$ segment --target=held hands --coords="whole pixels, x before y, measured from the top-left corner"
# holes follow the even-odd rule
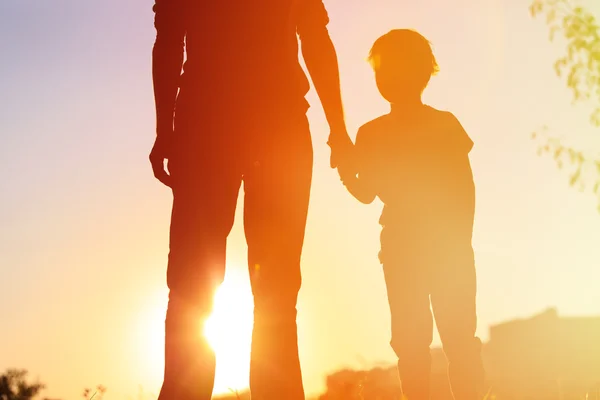
[[[149,156],[150,161],[154,175],[160,182],[169,187],[171,187],[171,177],[167,171],[165,164],[165,160],[168,160],[170,156],[172,145],[172,140],[173,136],[172,132],[158,132],[153,147]]]
[[[339,164],[344,162],[351,158],[350,155],[352,151],[353,147],[353,143],[344,127],[343,129],[331,130],[327,144],[331,147],[330,166],[332,168],[337,168]]]
[[[338,147],[339,142],[330,143],[332,150],[332,160],[336,156],[340,156],[336,160],[337,170],[342,183],[350,193],[353,196],[363,204],[371,204],[376,197],[376,193],[368,179],[363,178],[359,178],[359,169],[360,163],[358,160],[358,155],[355,146],[348,137],[349,146],[343,144]]]
[[[344,184],[357,176],[356,165],[354,158],[354,145],[345,129],[338,131],[331,131],[328,142],[327,142],[331,149],[330,164],[331,168],[337,168],[340,178]]]
[[[345,128],[337,131],[332,130],[327,143],[331,147],[330,168],[337,168],[341,181],[345,184],[355,179],[357,174],[356,165],[354,158],[354,145]],[[152,149],[149,156],[154,176],[162,183],[170,188],[172,179],[165,165],[165,161],[169,159],[171,154],[173,133],[172,131],[159,131],[157,135]]]

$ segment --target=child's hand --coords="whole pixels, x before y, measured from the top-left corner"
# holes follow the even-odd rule
[[[355,160],[354,156],[345,159],[345,163],[339,164],[337,170],[343,184],[350,193],[357,199],[364,204],[368,204],[372,203],[376,196],[376,192],[368,179],[359,178],[358,164]]]
[[[337,167],[338,174],[344,184],[351,179],[355,178],[358,171],[356,163],[356,148],[350,139],[346,134],[347,140],[338,140],[334,145],[330,144],[332,147],[332,159],[335,152],[339,156],[336,160],[335,167]]]
[[[356,165],[351,158],[347,158],[345,162],[338,165],[337,171],[339,176],[341,180],[344,185],[348,185],[352,181],[356,179],[357,173]]]
[[[344,170],[345,169],[339,170],[338,167],[338,171],[343,184],[346,188],[356,199],[365,204],[369,204],[375,199],[376,195],[375,191],[371,188],[368,182],[363,180],[359,179],[356,172],[352,169]]]
[[[346,163],[351,156],[354,145],[347,132],[345,129],[335,130],[331,130],[329,137],[327,144],[331,147],[330,166],[331,168],[335,168],[342,164]]]

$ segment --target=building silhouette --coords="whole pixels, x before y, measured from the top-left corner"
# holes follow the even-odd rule
[[[501,399],[583,399],[588,393],[588,398],[597,398],[598,385],[600,381],[600,317],[562,317],[552,308],[530,318],[514,320],[490,327],[489,341],[484,348],[484,362],[495,392]]]
[[[552,308],[541,313],[525,319],[516,319],[490,327],[489,341],[483,346],[483,357],[491,393],[497,400],[600,400],[600,317],[562,317]],[[327,377],[327,392],[318,399],[322,400],[335,400],[370,399],[390,400],[399,398],[400,384],[394,367],[362,371],[342,370]],[[431,400],[452,400],[447,377],[447,363],[442,350],[435,347],[432,352]]]

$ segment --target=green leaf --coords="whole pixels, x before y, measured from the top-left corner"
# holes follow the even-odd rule
[[[531,16],[535,18],[537,15],[543,11],[543,7],[544,5],[542,1],[540,0],[534,0],[530,6],[529,9]]]
[[[561,77],[563,72],[564,67],[566,67],[567,63],[567,59],[565,58],[561,58],[555,62],[554,66],[555,72],[558,77]]]
[[[600,108],[597,108],[592,114],[590,118],[591,123],[595,126],[600,127]]]
[[[561,155],[564,149],[562,146],[559,146],[555,149],[554,154],[554,159],[558,159]]]
[[[556,9],[552,9],[547,13],[546,18],[546,22],[547,24],[551,24],[556,18]]]
[[[581,173],[581,168],[578,168],[571,176],[569,183],[570,186],[574,186],[577,181],[579,180]]]

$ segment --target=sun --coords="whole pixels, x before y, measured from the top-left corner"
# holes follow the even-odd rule
[[[216,292],[213,311],[207,321],[203,332],[199,330],[198,335],[204,335],[216,353],[217,363],[214,390],[215,395],[245,390],[249,385],[249,373],[251,338],[253,323],[253,299],[247,272],[241,268],[229,268],[223,283]],[[147,298],[145,311],[140,314],[134,339],[138,351],[136,355],[142,367],[146,389],[159,390],[163,375],[164,363],[164,324],[168,295],[168,289],[156,291],[154,295]]]
[[[215,351],[217,362],[214,390],[214,394],[230,393],[232,391],[241,391],[247,388],[249,384],[249,373],[251,338],[253,323],[253,301],[248,277],[239,270],[230,268],[223,283],[216,292],[213,311],[206,323],[203,333]]]

